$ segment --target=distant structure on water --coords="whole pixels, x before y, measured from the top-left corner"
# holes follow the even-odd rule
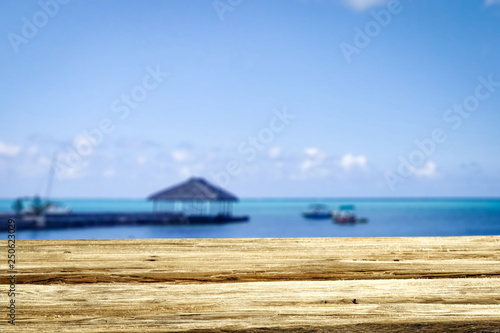
[[[194,177],[182,183],[153,194],[148,197],[148,200],[153,201],[153,208],[154,212],[165,212],[180,213],[187,217],[191,222],[213,221],[218,222],[243,221],[248,220],[248,216],[233,216],[232,211],[233,203],[237,202],[238,198],[234,195],[210,183],[204,179]]]
[[[15,219],[17,229],[47,229],[96,226],[150,225],[191,224],[207,224],[233,222],[244,222],[249,220],[249,216],[232,216],[232,204],[238,201],[237,197],[230,193],[209,183],[201,178],[192,178],[185,182],[152,195],[147,199],[153,201],[153,212],[74,212],[69,209],[58,209],[53,202],[43,203],[40,198],[35,198],[31,207],[24,209],[24,205],[21,199],[16,200],[13,205],[14,212],[0,212],[0,227],[7,229],[7,220]]]

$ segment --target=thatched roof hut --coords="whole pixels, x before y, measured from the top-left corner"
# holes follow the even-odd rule
[[[190,215],[224,215],[228,216],[232,214],[232,203],[239,200],[236,196],[208,182],[202,178],[194,178],[194,177],[182,183],[150,195],[147,199],[154,202],[154,211],[161,211],[181,212]]]

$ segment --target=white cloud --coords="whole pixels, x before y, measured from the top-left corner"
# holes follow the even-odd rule
[[[343,0],[343,1],[347,6],[351,7],[356,10],[362,11],[370,8],[383,5],[387,3],[387,0]],[[493,0],[486,0],[489,1],[495,1]]]
[[[178,169],[180,175],[184,178],[188,178],[192,176],[193,175],[191,169],[185,166],[181,167],[180,166],[179,171]]]
[[[177,169],[180,176],[184,178],[190,178],[188,177],[198,176],[201,174],[205,167],[205,165],[201,163],[199,163],[192,165],[188,166],[184,165],[180,167]]]
[[[500,0],[485,0],[485,4],[488,6],[498,4],[500,4]]]
[[[321,166],[326,158],[326,154],[315,147],[310,147],[312,148],[307,148],[303,151],[306,156],[305,160],[300,164],[300,167],[301,171],[307,171],[312,168]]]
[[[88,160],[84,160],[82,163],[74,167],[68,167],[70,168],[66,169],[66,172],[61,175],[61,179],[73,179],[80,178],[84,176],[89,166],[89,164]]]
[[[268,151],[269,157],[272,159],[274,159],[280,156],[281,152],[281,147],[277,146],[273,146],[275,147],[270,147]]]
[[[134,137],[131,137],[127,138],[123,138],[117,141],[116,143],[117,147],[127,149],[140,149],[142,150],[150,148],[157,148],[161,147],[161,144],[157,143],[157,142],[141,138]]]
[[[115,169],[111,168],[109,168],[104,171],[103,176],[107,178],[111,178],[115,176],[116,172]]]
[[[76,152],[66,151],[58,154],[57,160],[54,167],[56,176],[59,180],[68,179],[73,179],[80,178],[84,176],[90,164],[87,158],[79,155]]]
[[[314,147],[310,147],[305,149],[304,148],[304,153],[309,156],[314,156],[316,155],[320,152],[318,148]]]
[[[21,150],[21,146],[17,145],[11,145],[6,143],[2,141],[0,141],[0,155],[9,156],[16,156]]]
[[[299,164],[299,175],[292,175],[292,178],[297,179],[301,179],[323,177],[327,176],[331,171],[324,165],[327,158],[327,154],[315,147],[310,147],[303,150],[305,156],[303,160]]]
[[[301,172],[302,171],[306,171],[308,170],[316,164],[311,160],[304,160],[300,165]]]
[[[171,151],[171,156],[174,161],[179,162],[184,162],[192,159],[192,154],[188,151],[184,149],[175,149]]]
[[[365,168],[366,167],[366,163],[367,161],[366,156],[362,155],[354,156],[356,155],[350,154],[346,154],[340,159],[339,164],[344,170],[348,171],[355,167]]]
[[[213,151],[209,151],[209,152],[205,154],[205,162],[212,162],[217,160],[219,156],[218,155],[217,153]]]
[[[423,167],[419,168],[414,168],[413,173],[418,177],[426,177],[431,178],[436,176],[437,175],[436,168],[437,167],[435,163],[431,161],[428,161]]]
[[[38,146],[36,145],[32,145],[27,149],[26,153],[31,156],[36,155],[40,153],[40,150]]]
[[[97,147],[94,140],[84,134],[81,133],[76,135],[75,136],[73,140],[72,148],[80,154],[80,156],[84,157],[85,158],[93,154]]]
[[[142,165],[144,165],[146,162],[146,158],[143,156],[141,156],[136,159],[137,163],[137,164]]]
[[[37,164],[38,164],[42,166],[46,167],[51,165],[51,161],[48,157],[44,156],[39,156],[37,160]]]
[[[38,155],[36,156],[29,156],[24,158],[18,163],[16,163],[15,168],[17,175],[23,178],[29,178],[41,176],[46,176],[49,172],[51,164],[51,159],[43,155]]]

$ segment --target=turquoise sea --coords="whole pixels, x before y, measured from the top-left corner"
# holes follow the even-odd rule
[[[17,231],[16,239],[107,239],[130,238],[223,238],[246,237],[386,237],[409,236],[454,236],[477,235],[500,235],[500,199],[338,199],[332,198],[314,199],[243,199],[234,206],[234,215],[250,215],[250,222],[218,225],[190,225],[98,227],[37,231]],[[152,211],[152,203],[141,199],[56,199],[60,202],[78,212],[98,211],[103,212],[119,212]],[[358,216],[368,218],[369,222],[365,224],[343,225],[336,224],[329,220],[309,220],[302,218],[301,213],[311,203],[324,203],[335,209],[342,204],[355,204]],[[13,200],[1,199],[0,204],[0,211],[10,211]],[[0,231],[0,239],[7,239],[7,231]]]

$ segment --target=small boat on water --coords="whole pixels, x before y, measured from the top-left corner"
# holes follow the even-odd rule
[[[312,204],[307,211],[302,212],[302,216],[305,218],[310,219],[327,219],[331,218],[332,214],[332,212],[327,205],[321,204]]]
[[[22,197],[15,200],[12,205],[12,208],[16,215],[27,215],[25,216],[52,214],[67,214],[71,212],[71,208],[64,206],[58,202],[47,200],[42,200],[38,195],[33,197]],[[26,207],[25,209],[26,202],[32,202]]]
[[[368,222],[368,218],[358,218],[355,212],[355,206],[353,205],[341,205],[337,211],[333,212],[331,216],[335,223],[364,223]]]

